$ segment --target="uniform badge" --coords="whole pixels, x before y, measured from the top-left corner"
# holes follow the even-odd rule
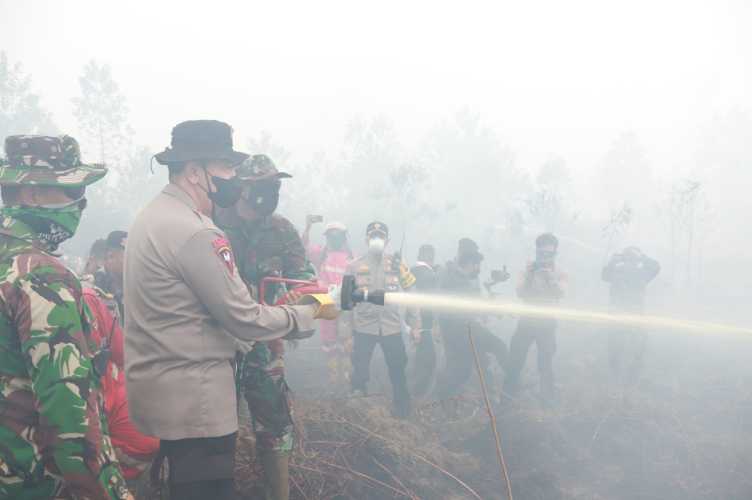
[[[225,237],[220,237],[215,239],[212,243],[213,247],[215,251],[218,256],[229,270],[230,274],[234,274],[235,265],[234,258],[229,241]]]

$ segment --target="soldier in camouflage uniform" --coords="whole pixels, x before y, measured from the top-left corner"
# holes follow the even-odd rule
[[[94,366],[96,348],[91,337],[80,282],[53,254],[59,244],[75,234],[85,204],[85,187],[106,175],[105,166],[81,164],[78,142],[71,137],[11,136],[4,141],[7,160],[0,167],[0,184],[4,206],[1,210],[0,245],[0,498],[17,500],[51,498],[123,499],[130,498],[112,447],[103,411],[99,377]]]
[[[290,178],[289,174],[278,171],[273,162],[265,155],[254,155],[238,168],[237,176],[243,185],[243,193],[238,203],[231,209],[220,214],[220,221],[231,242],[239,273],[254,297],[258,297],[261,280],[269,276],[305,280],[313,280],[315,272],[307,261],[304,247],[298,232],[289,220],[274,213],[278,202],[282,178]],[[238,356],[238,393],[245,396],[256,437],[257,451],[264,469],[267,499],[289,499],[288,462],[294,439],[292,413],[289,390],[284,377],[284,342],[280,340],[256,343],[250,352]],[[264,302],[272,304],[282,296],[284,289],[279,286],[266,286]]]

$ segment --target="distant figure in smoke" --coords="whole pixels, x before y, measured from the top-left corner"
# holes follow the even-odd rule
[[[555,388],[553,368],[553,359],[556,349],[555,333],[557,325],[556,318],[523,317],[519,319],[516,331],[511,340],[510,351],[510,361],[504,388],[504,393],[514,397],[518,392],[521,373],[524,367],[529,349],[534,342],[537,346],[538,370],[540,375],[541,393],[542,400],[549,405],[555,401]],[[558,240],[552,233],[543,233],[536,238],[536,259],[529,263],[518,284],[517,294],[526,303],[538,305],[553,305],[559,302],[565,295],[567,280],[567,275],[557,268],[555,262],[558,250]]]
[[[105,239],[96,239],[90,249],[88,258],[83,269],[83,275],[93,275],[103,267],[105,257],[107,248],[107,243]]]
[[[306,228],[303,235],[303,242],[306,247],[309,260],[317,269],[319,282],[331,290],[341,287],[342,281],[348,264],[353,257],[348,240],[347,226],[339,222],[331,222],[326,225],[324,232],[326,243],[323,247],[310,242],[310,228],[317,222],[321,221],[322,217],[309,215],[306,220]],[[348,355],[351,348],[351,340],[339,317],[336,321],[320,320],[319,327],[323,351],[327,356],[327,364],[329,371],[330,384],[336,385],[340,381],[348,379],[350,369]]]
[[[402,333],[402,320],[399,308],[395,306],[381,306],[368,303],[358,303],[352,311],[346,314],[352,326],[353,345],[351,386],[354,394],[367,394],[367,385],[370,375],[370,363],[376,344],[380,345],[387,365],[393,390],[394,404],[393,414],[399,418],[406,418],[411,411],[410,398],[407,386],[405,370],[407,363],[407,356]],[[377,290],[382,289],[388,292],[398,292],[410,289],[415,285],[415,278],[405,264],[392,255],[385,252],[389,239],[387,225],[381,222],[375,221],[367,225],[366,238],[368,246],[368,253],[350,263],[346,274],[355,276],[357,287]],[[414,332],[420,332],[420,321],[416,310],[407,308],[405,320]]]
[[[440,313],[438,320],[445,348],[446,366],[437,383],[436,393],[438,399],[446,399],[458,395],[473,373],[474,357],[467,335],[470,328],[479,354],[491,355],[495,357],[500,367],[505,368],[507,364],[507,348],[503,341],[486,328],[477,318],[459,313]],[[437,280],[440,292],[455,296],[479,297],[481,293],[478,277],[484,256],[480,252],[476,242],[468,238],[464,238],[459,241],[457,256],[454,261],[449,261]],[[482,356],[483,368],[487,369],[486,356]]]
[[[110,295],[111,295],[117,307],[117,311],[113,312],[114,317],[117,318],[121,326],[123,326],[124,311],[123,294],[123,269],[125,246],[128,232],[117,230],[111,232],[104,241],[105,245],[101,267],[93,274],[94,284],[100,289]]]
[[[421,324],[420,337],[417,343],[415,357],[415,375],[414,396],[419,397],[425,396],[430,388],[436,365],[436,356],[433,332],[435,321],[434,312],[428,308],[421,308]],[[435,265],[435,248],[429,244],[424,244],[419,249],[417,262],[411,269],[412,274],[416,277],[416,290],[421,293],[432,293],[436,291],[438,283],[437,276],[438,266]]]
[[[660,266],[657,261],[645,255],[636,247],[627,247],[620,253],[613,255],[608,264],[603,268],[602,279],[610,284],[610,304],[612,312],[635,314],[644,313],[646,286],[660,273]],[[643,359],[646,348],[646,334],[641,328],[635,327],[618,326],[610,329],[608,337],[608,346],[609,362],[613,381],[625,387],[636,383],[643,364]]]

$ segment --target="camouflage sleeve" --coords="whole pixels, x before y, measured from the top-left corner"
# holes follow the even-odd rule
[[[21,297],[14,312],[20,340],[44,432],[35,436],[35,445],[53,473],[62,476],[70,493],[76,498],[119,499],[127,497],[127,490],[113,451],[101,406],[102,402],[98,379],[93,369],[88,341],[82,322],[83,306],[80,285],[74,276],[57,262],[52,260],[33,266],[31,271],[18,279],[16,288]]]
[[[281,226],[279,232],[284,250],[282,257],[283,261],[283,276],[290,279],[311,280],[315,278],[315,271],[310,263],[306,258],[306,251],[301,238],[293,224],[286,219],[282,219]]]

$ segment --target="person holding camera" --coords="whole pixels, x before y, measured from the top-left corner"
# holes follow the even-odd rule
[[[507,348],[505,343],[481,323],[478,317],[460,313],[441,312],[437,317],[444,345],[445,357],[445,369],[437,381],[436,394],[438,399],[445,400],[459,394],[472,375],[474,358],[467,334],[471,331],[479,354],[485,362],[486,354],[495,357],[499,366],[505,369],[507,364]],[[481,293],[479,279],[481,264],[484,258],[476,242],[468,238],[464,238],[459,241],[457,257],[447,263],[438,280],[438,286],[440,293],[453,296],[468,297],[479,297]],[[488,366],[484,363],[483,369],[488,373]],[[487,375],[486,380],[492,381]]]
[[[644,312],[647,285],[660,273],[660,263],[642,253],[639,248],[632,246],[614,255],[602,270],[602,279],[610,285],[610,307],[612,312],[632,314],[640,314]],[[646,346],[646,335],[641,328],[627,326],[618,326],[610,329],[608,335],[608,357],[613,381],[624,386],[630,385],[636,381],[641,369]]]
[[[550,405],[555,400],[555,389],[553,367],[553,359],[556,349],[555,335],[557,324],[556,318],[521,316],[510,344],[510,358],[503,393],[513,397],[518,393],[521,373],[524,367],[529,349],[534,342],[537,346],[538,368],[540,376],[541,399]],[[555,305],[564,297],[567,283],[567,275],[555,266],[558,249],[558,239],[552,233],[543,233],[536,238],[536,256],[534,261],[529,263],[518,284],[517,295],[526,303],[536,305]]]
[[[309,259],[316,269],[319,282],[336,295],[336,291],[340,288],[349,262],[354,258],[350,248],[347,227],[343,223],[334,221],[327,223],[323,232],[326,242],[323,247],[310,241],[310,230],[314,224],[323,222],[323,215],[308,215],[306,219],[306,226],[302,239]],[[333,388],[337,387],[340,383],[349,379],[350,364],[349,355],[352,348],[352,340],[348,334],[349,328],[342,319],[329,321],[325,320],[319,320],[319,329],[323,352],[327,358],[327,367],[329,374],[329,385]]]

